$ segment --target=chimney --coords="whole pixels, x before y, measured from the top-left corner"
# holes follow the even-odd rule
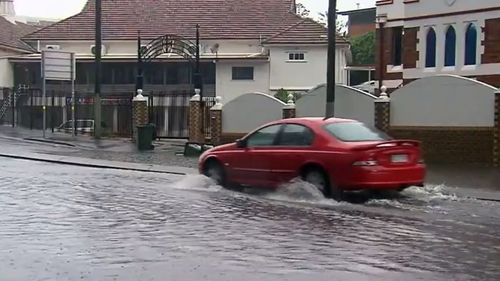
[[[0,0],[0,16],[6,16],[15,17],[16,15],[14,7],[14,0]]]

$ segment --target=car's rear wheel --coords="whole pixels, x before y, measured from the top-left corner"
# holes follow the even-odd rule
[[[212,159],[207,161],[204,168],[204,175],[210,178],[216,182],[216,184],[223,186],[225,185],[225,174],[223,166],[216,160]]]
[[[331,182],[328,177],[324,171],[318,168],[308,168],[303,174],[303,180],[313,185],[321,192],[322,192],[325,197],[331,197],[338,201],[342,200],[343,195],[343,191],[338,188],[333,184]]]

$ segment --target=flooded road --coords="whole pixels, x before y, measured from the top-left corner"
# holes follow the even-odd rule
[[[493,281],[500,280],[500,203],[479,201],[453,195],[451,190],[440,185],[408,189],[401,197],[370,200],[362,204],[340,203],[325,199],[305,184],[295,183],[275,193],[258,194],[229,191],[213,185],[208,179],[200,176],[185,177],[76,167],[0,158],[0,258],[1,280],[240,280],[469,280]]]

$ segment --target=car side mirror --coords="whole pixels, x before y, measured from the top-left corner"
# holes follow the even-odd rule
[[[246,140],[242,139],[238,139],[236,142],[237,149],[238,148],[245,148],[247,145]]]

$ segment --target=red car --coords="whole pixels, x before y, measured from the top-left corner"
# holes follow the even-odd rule
[[[420,143],[412,140],[393,140],[383,133],[370,128],[358,121],[338,118],[296,118],[276,121],[263,126],[234,143],[215,147],[203,153],[199,160],[199,172],[212,178],[223,186],[240,185],[256,187],[275,188],[296,178],[300,178],[314,185],[327,196],[341,200],[344,191],[365,190],[402,190],[411,186],[423,186],[426,170],[421,154]]]

